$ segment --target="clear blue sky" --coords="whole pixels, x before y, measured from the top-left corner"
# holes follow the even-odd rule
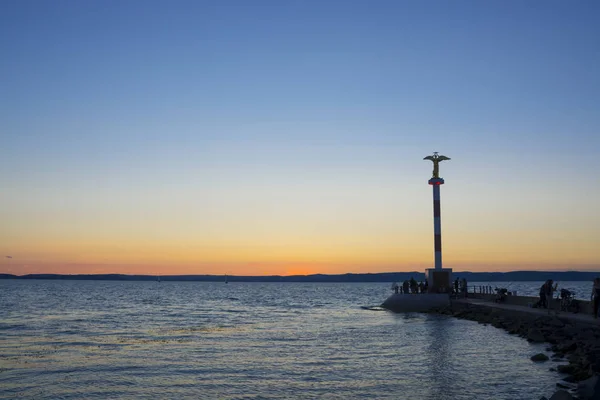
[[[593,1],[0,1],[0,187],[0,251],[16,253],[28,265],[82,264],[106,261],[120,265],[149,262],[136,256],[147,246],[163,242],[166,255],[182,250],[164,243],[189,243],[181,265],[221,262],[233,271],[239,263],[308,263],[329,272],[335,263],[358,270],[405,269],[416,263],[430,264],[432,240],[430,189],[426,184],[432,166],[421,159],[435,150],[453,158],[440,169],[447,182],[443,189],[445,257],[457,267],[473,265],[484,267],[493,247],[499,268],[519,269],[519,262],[543,268],[552,264],[600,266],[599,162],[600,124],[600,3]],[[325,228],[319,242],[336,251],[311,250],[310,235],[314,226]],[[424,250],[405,258],[408,236],[422,239]],[[276,256],[266,258],[276,237],[280,241]],[[513,243],[514,232],[530,232],[524,238]],[[68,243],[79,243],[77,254],[70,252]],[[348,247],[364,249],[345,256]],[[488,242],[483,240],[490,231],[496,236]],[[343,240],[350,231],[364,232]],[[577,243],[565,246],[565,235]],[[368,253],[388,256],[370,259]]]

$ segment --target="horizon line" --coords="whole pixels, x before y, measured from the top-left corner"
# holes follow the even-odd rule
[[[234,275],[226,273],[222,274],[183,274],[175,275],[153,274],[134,274],[112,273],[84,274],[86,273],[72,274],[42,273],[33,273],[20,275],[0,272],[0,275],[8,275],[20,277],[35,275],[75,276],[109,276],[107,275],[152,277],[156,276],[167,277],[192,277],[196,276],[211,277],[250,277],[254,278],[267,277],[300,277],[323,276],[367,275],[411,274],[422,274],[425,272],[413,271],[399,271],[395,272],[376,272],[354,273],[352,272],[336,274],[330,274],[320,273],[300,275],[301,274],[287,275]],[[523,270],[501,271],[467,271],[452,271],[452,274],[468,273],[473,274],[492,274],[527,273],[596,273],[600,274],[600,270],[593,271],[589,270],[579,271],[581,270]]]

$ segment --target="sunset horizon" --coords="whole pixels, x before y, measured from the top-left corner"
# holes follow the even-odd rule
[[[126,264],[122,265],[102,264],[65,264],[45,265],[27,264],[7,270],[0,271],[2,273],[20,276],[31,274],[84,275],[99,275],[118,274],[123,275],[174,276],[193,275],[230,276],[295,276],[318,275],[369,274],[400,273],[416,272],[421,273],[427,268],[433,268],[431,264],[425,263],[411,267],[397,268],[393,266],[383,267],[362,266],[348,267],[343,265],[323,267],[314,267],[303,264],[297,265],[290,263],[279,265],[272,265],[257,263],[235,267],[235,264],[223,266],[222,264],[199,266],[167,266],[142,264],[136,265]],[[456,273],[467,272],[477,273],[536,272],[600,272],[600,266],[595,264],[577,264],[568,266],[557,264],[528,264],[521,266],[483,263],[479,264],[475,263],[468,266],[461,264],[446,263],[445,267],[452,268]]]

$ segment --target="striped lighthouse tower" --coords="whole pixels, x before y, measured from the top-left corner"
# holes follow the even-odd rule
[[[434,225],[434,246],[435,262],[434,266],[436,270],[442,270],[442,254],[441,231],[441,218],[440,195],[440,186],[444,184],[444,180],[440,178],[436,179],[433,178],[429,180],[429,184],[433,186],[433,203]]]
[[[442,291],[450,288],[451,276],[451,269],[444,269],[442,266],[442,251],[441,228],[441,215],[440,192],[440,188],[444,183],[444,179],[439,176],[439,162],[446,160],[450,160],[450,158],[438,154],[438,152],[434,152],[433,156],[424,157],[424,160],[429,160],[433,162],[433,177],[427,182],[433,187],[433,203],[434,225],[434,269],[427,269],[427,277],[430,288],[435,291]]]

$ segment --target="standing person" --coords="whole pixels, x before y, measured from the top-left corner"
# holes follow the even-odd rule
[[[547,281],[540,287],[539,294],[540,299],[539,302],[539,307],[542,308],[547,308],[546,290],[547,284],[548,286],[548,281]]]
[[[558,283],[558,281],[554,287],[553,284],[554,283],[552,279],[547,280],[546,289],[546,296],[547,308],[550,310],[552,308],[552,304],[553,294],[557,287]]]
[[[466,278],[463,278],[462,281],[462,293],[463,297],[467,298],[467,282]]]
[[[594,318],[598,318],[598,314],[600,302],[600,278],[595,278],[594,281],[592,290],[593,312]]]
[[[458,276],[455,280],[454,285],[454,292],[458,297],[459,291],[459,279]]]
[[[403,283],[403,293],[405,294],[409,294],[409,284],[408,280],[405,280]]]
[[[413,277],[410,278],[410,283],[411,293],[415,294],[417,291],[417,284]]]

